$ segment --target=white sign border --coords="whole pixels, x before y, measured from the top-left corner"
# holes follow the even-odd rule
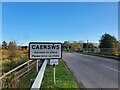
[[[44,59],[62,59],[62,43],[60,42],[29,42],[29,51],[28,55],[30,60],[43,59],[44,58],[40,58],[30,58],[30,44],[61,44],[61,57],[59,58],[45,58]]]

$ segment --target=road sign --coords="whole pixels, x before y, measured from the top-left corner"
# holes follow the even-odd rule
[[[56,82],[55,77],[55,65],[58,65],[58,59],[50,59],[50,65],[53,65],[53,80],[55,85],[55,80]]]
[[[61,59],[62,57],[62,43],[50,42],[30,42],[29,45],[29,59]]]
[[[50,65],[54,65],[52,64],[58,65],[58,59],[50,59]]]

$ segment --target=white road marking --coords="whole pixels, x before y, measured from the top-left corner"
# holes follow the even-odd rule
[[[106,68],[110,69],[117,72],[120,72],[120,71],[107,66],[101,64],[101,66],[105,67]]]

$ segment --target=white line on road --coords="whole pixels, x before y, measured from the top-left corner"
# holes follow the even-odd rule
[[[106,68],[110,69],[117,72],[120,72],[120,71],[109,67],[101,64],[101,66],[105,67]]]

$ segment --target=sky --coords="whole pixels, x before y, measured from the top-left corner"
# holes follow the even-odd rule
[[[13,2],[5,2],[3,3],[2,4],[2,40],[4,40],[8,42],[11,41],[15,41],[19,44],[27,44],[31,41],[53,41],[62,42],[67,40],[72,41],[77,41],[81,40],[86,41],[88,40],[92,42],[97,43],[99,42],[100,38],[103,34],[108,33],[115,36],[117,39],[118,37],[118,3],[116,2],[102,2],[104,3],[96,2],[92,3],[88,2],[61,2],[57,3],[53,2],[36,2],[38,3],[30,2]]]

